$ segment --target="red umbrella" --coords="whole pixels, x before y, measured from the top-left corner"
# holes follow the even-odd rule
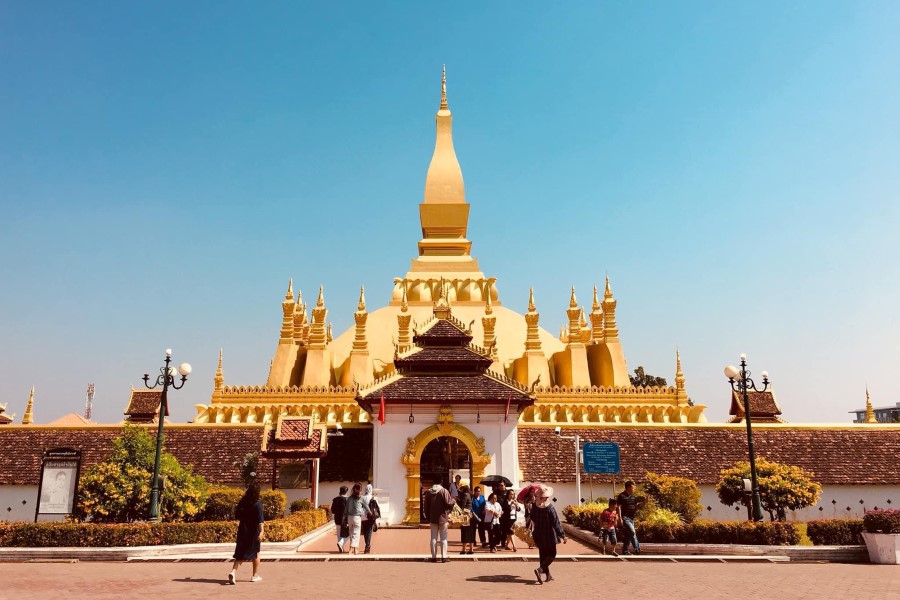
[[[530,494],[536,491],[540,486],[540,484],[533,483],[528,485],[521,489],[517,496],[517,502],[524,502],[525,498]]]

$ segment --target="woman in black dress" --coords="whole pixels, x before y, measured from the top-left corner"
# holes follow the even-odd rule
[[[264,535],[264,524],[262,504],[259,499],[260,493],[259,486],[253,482],[248,488],[236,507],[235,513],[239,522],[238,526],[233,568],[228,577],[228,582],[232,585],[236,584],[237,569],[245,561],[252,561],[252,573],[251,582],[259,582],[262,578],[258,575],[260,546]]]

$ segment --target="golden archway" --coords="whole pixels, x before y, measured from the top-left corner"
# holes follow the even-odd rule
[[[490,463],[490,457],[485,451],[485,439],[476,436],[471,430],[453,421],[452,410],[449,406],[442,406],[439,411],[437,423],[422,430],[414,437],[407,438],[407,445],[401,460],[406,467],[408,486],[406,504],[406,512],[403,522],[410,524],[418,523],[420,514],[420,463],[422,455],[428,443],[439,437],[448,436],[457,438],[466,446],[471,457],[472,482],[484,476],[486,468]]]

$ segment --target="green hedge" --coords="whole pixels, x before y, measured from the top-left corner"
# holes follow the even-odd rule
[[[864,527],[868,533],[887,533],[900,534],[900,510],[893,509],[891,510],[877,510],[867,511],[863,518]]]
[[[65,523],[0,523],[0,546],[9,547],[107,547],[161,545],[197,543],[234,543],[237,530],[237,521],[207,521],[190,523],[139,523],[117,524]],[[267,541],[276,542],[290,541],[330,521],[325,510],[301,511],[285,518],[268,521],[265,527]]]
[[[727,544],[758,545],[797,545],[800,541],[800,532],[795,524],[782,522],[721,522],[698,520],[693,522],[674,525],[654,525],[637,521],[636,526],[638,538],[641,542],[662,543]]]
[[[863,520],[859,519],[820,519],[807,522],[807,535],[814,545],[856,545],[864,543],[861,534],[864,529]]]
[[[204,521],[219,521],[235,519],[234,511],[245,490],[238,488],[220,487],[211,489],[203,512],[199,520]],[[284,516],[287,500],[285,494],[278,490],[261,490],[260,497],[263,507],[264,517],[266,521],[278,519]]]
[[[638,538],[641,542],[660,543],[731,544],[762,545],[797,545],[800,540],[800,532],[795,524],[782,522],[723,522],[696,520],[692,523],[672,524],[653,524],[637,520],[636,527]],[[588,504],[580,506],[566,506],[563,512],[567,522],[578,528],[587,530],[595,533],[599,533],[599,516],[602,511],[602,506]]]

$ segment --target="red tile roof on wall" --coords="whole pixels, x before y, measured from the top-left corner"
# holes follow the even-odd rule
[[[53,427],[12,425],[0,428],[0,485],[38,485],[42,452],[48,448],[68,447],[82,451],[82,470],[105,459],[110,453],[112,440],[121,434],[122,428],[117,426]],[[165,429],[165,450],[176,456],[182,465],[193,465],[194,471],[213,483],[228,484],[241,484],[240,469],[232,464],[250,452],[258,452],[262,441],[263,424],[246,425],[198,424],[194,425],[167,425]],[[271,473],[271,462],[261,458],[260,473]],[[156,431],[155,426],[147,426],[153,436]]]
[[[833,485],[857,484],[876,485],[900,485],[900,428],[849,426],[845,427],[783,426],[762,426],[753,429],[755,453],[770,460],[799,466],[812,472],[819,483]],[[563,435],[580,434],[582,442],[616,442],[620,445],[621,473],[615,479],[620,482],[626,478],[642,481],[646,472],[690,478],[700,484],[717,484],[721,470],[747,458],[747,440],[745,426],[725,426],[656,427],[637,425],[590,428],[563,428]],[[559,439],[552,428],[519,427],[518,432],[519,460],[524,479],[528,481],[574,482],[574,449],[572,440]],[[612,476],[594,475],[595,480],[612,481]]]

